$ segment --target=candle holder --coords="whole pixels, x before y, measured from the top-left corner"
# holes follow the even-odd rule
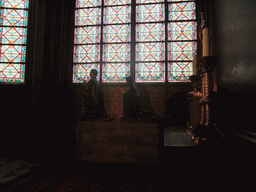
[[[198,138],[198,143],[202,143],[206,144],[207,143],[211,143],[217,135],[218,134],[215,128],[216,127],[214,123],[212,121],[211,112],[210,114],[212,107],[213,109],[213,102],[214,98],[212,98],[212,92],[211,87],[212,89],[211,83],[210,74],[216,66],[217,62],[217,57],[215,56],[205,56],[200,59],[199,65],[199,69],[202,79],[202,97],[199,102],[200,105],[202,105],[201,114],[201,120],[200,124],[196,127],[194,132],[193,133],[195,138]]]
[[[200,75],[191,75],[193,76],[189,76],[189,78],[192,84],[192,89],[193,87],[194,92],[201,92],[201,85],[202,83]]]

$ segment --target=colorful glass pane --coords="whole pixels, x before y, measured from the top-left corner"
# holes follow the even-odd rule
[[[172,63],[168,63],[168,81],[172,82],[189,81],[189,76],[193,75],[193,73],[192,62],[174,62]]]
[[[130,75],[130,64],[128,63],[105,63],[107,64],[103,64],[103,68],[102,79],[103,82],[125,82],[127,77]]]
[[[176,20],[195,20],[196,18],[196,11],[195,2],[188,2],[184,3],[175,3],[169,4],[168,8],[169,8],[168,12],[169,18],[169,20],[173,21]]]
[[[197,43],[195,42],[169,42],[168,47],[168,52],[169,56],[168,59],[173,61],[186,60],[193,60],[193,54],[196,54],[197,47]]]
[[[150,24],[137,24],[136,27],[136,40],[137,42],[144,41],[164,41],[165,37],[165,25],[160,23],[154,23]]]
[[[99,6],[101,5],[101,0],[76,0],[76,8],[90,7]]]
[[[0,7],[11,8],[15,8],[28,9],[29,5],[29,1],[27,0],[1,0],[0,3]]]
[[[173,22],[168,24],[168,40],[195,40],[197,37],[197,23],[195,22]]]
[[[76,15],[75,24],[76,26],[87,25],[95,25],[100,24],[101,18],[101,9],[99,8],[91,8],[89,9],[79,9],[75,11],[75,17]]]
[[[25,65],[20,63],[25,63],[26,50],[26,46],[20,46],[26,44],[27,38],[27,28],[26,28],[28,20],[28,10],[23,9],[28,9],[29,5],[29,0],[0,0],[0,8],[1,6],[0,13],[0,28],[0,62],[4,62],[0,64],[0,82],[20,82],[18,83],[24,82],[25,78]]]
[[[129,42],[130,40],[130,25],[109,25],[104,27],[103,37],[103,41],[106,42]]]
[[[130,44],[106,44],[104,45],[103,46],[103,61],[106,62],[129,62],[130,60]]]
[[[27,35],[27,30],[26,28],[22,28],[6,27],[0,27],[0,43],[5,44],[24,44],[26,43]]]
[[[156,43],[138,43],[136,46],[136,61],[163,61],[165,58],[165,43],[158,43],[154,42]]]
[[[0,81],[3,82],[24,82],[25,73],[24,75],[25,68],[25,65],[23,64],[4,63],[0,63]]]
[[[158,63],[153,62],[149,63],[136,63],[136,82],[164,82],[165,80],[165,64],[163,63]]]
[[[77,65],[73,65],[73,82],[76,83],[83,83],[84,79],[85,80],[88,82],[90,78],[90,75],[91,69],[97,69],[98,71],[99,72],[100,70],[100,65],[98,64],[75,64]],[[98,73],[97,79],[99,79],[99,75],[100,73]]]
[[[95,26],[92,26],[88,27],[81,27],[75,28],[75,42],[73,43],[78,44],[95,43],[100,43],[100,27]]]
[[[130,15],[131,17],[130,10],[130,6],[115,6],[113,7],[108,7],[104,8],[104,23],[106,24],[123,23],[130,23]]]
[[[25,46],[21,46],[7,45],[0,45],[1,54],[0,57],[0,62],[25,62],[25,58],[26,48]]]
[[[95,44],[91,45],[85,45],[75,46],[74,51],[74,62],[80,62],[78,63],[87,62],[98,62],[100,58],[100,45],[98,44]]]
[[[153,22],[164,21],[164,4],[150,4],[146,5],[140,5],[136,6],[136,21],[139,22]]]
[[[160,3],[165,1],[163,0],[137,0],[136,4],[137,3],[138,4],[151,3]]]
[[[11,26],[27,26],[28,15],[28,11],[27,10],[9,9],[2,9],[0,13],[0,25]]]
[[[112,5],[122,5],[131,4],[131,0],[104,0],[104,4],[105,6]]]

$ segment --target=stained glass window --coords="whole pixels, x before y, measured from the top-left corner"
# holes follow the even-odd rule
[[[151,23],[149,24],[145,24],[137,25],[136,36],[136,41],[138,42],[155,41],[164,41],[165,37],[165,25],[161,23],[155,23],[151,24]]]
[[[167,0],[173,3],[168,4],[168,45],[167,43],[168,49],[168,82],[184,82],[189,81],[189,76],[193,74],[193,70],[192,65],[193,55],[196,54],[197,46],[197,32],[196,11],[196,7],[195,2],[181,1],[178,2],[174,0]]]
[[[164,21],[165,16],[164,11],[164,5],[162,4],[147,4],[145,5],[137,5],[136,8],[136,18],[137,22],[153,22]]]
[[[80,83],[85,80],[88,81],[90,77],[89,76],[90,70],[94,68],[100,72],[98,77],[103,82],[125,82],[125,77],[130,76],[130,61],[131,27],[131,0],[106,0],[102,1],[92,0],[76,1],[75,35],[74,42],[74,54],[73,83]],[[101,13],[102,9],[104,13]]]
[[[168,10],[169,12],[169,20],[173,21],[184,20],[189,20],[196,19],[195,10],[195,2],[187,2],[183,3],[175,3],[169,4]]]
[[[23,83],[25,80],[25,71],[26,53],[27,31],[28,14],[29,0],[0,0],[0,82],[8,82]]]
[[[168,63],[168,67],[169,69],[168,73],[169,79],[170,82],[185,81],[187,80],[187,77],[191,75],[192,67],[192,66],[191,62],[175,62],[171,63]]]
[[[165,76],[164,63],[158,62],[152,62],[148,63],[136,63],[136,80],[139,82],[162,82],[166,79],[164,79]]]
[[[137,0],[137,4],[148,3],[157,3],[164,2],[164,0]]]
[[[164,82],[165,80],[165,24],[162,22],[165,21],[165,4],[161,3],[165,1],[151,0],[152,4],[143,4],[149,1],[140,0],[136,6],[136,56],[135,60],[136,64],[135,77],[136,82]]]
[[[130,72],[130,68],[128,63],[105,63],[103,66],[103,74],[102,81],[105,82],[124,82],[126,77],[129,76]]]
[[[138,43],[136,47],[137,52],[136,55],[136,60],[139,61],[164,61],[165,55],[165,44],[163,43],[159,43],[156,42],[152,43]]]
[[[130,75],[135,77],[135,82],[184,82],[189,81],[189,76],[192,75],[192,61],[197,49],[197,32],[196,9],[195,1],[183,0],[135,0],[136,5],[132,6],[131,0],[76,0],[74,40],[74,64],[73,83],[81,83],[89,78],[89,73],[92,68],[98,69],[100,81],[105,83],[118,82],[125,82],[125,77]]]
[[[101,0],[76,0],[76,7],[78,8],[89,7],[100,6],[101,4]]]

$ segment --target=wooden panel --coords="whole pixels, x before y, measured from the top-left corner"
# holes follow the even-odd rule
[[[192,130],[191,130],[192,132],[195,128],[200,122],[201,118],[201,112],[202,108],[200,104],[199,103],[199,99],[200,101],[201,97],[196,97],[192,96],[190,102],[191,102],[190,105],[190,126],[192,126]]]
[[[131,123],[109,122],[91,122],[79,121],[77,125],[76,132],[77,145],[76,148],[77,159],[84,161],[90,161],[98,163],[137,163],[141,164],[152,163],[158,163],[158,124],[154,123]]]
[[[127,90],[127,89],[124,84],[124,86],[122,87],[103,87],[104,94],[105,100],[105,109],[108,117],[112,118],[119,119],[123,116],[123,92]]]

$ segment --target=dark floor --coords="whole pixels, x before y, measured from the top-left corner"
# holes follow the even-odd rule
[[[164,146],[161,152],[163,154],[159,165],[146,165],[142,166],[138,165],[104,164],[97,164],[72,160],[59,162],[44,161],[42,162],[30,159],[2,159],[0,169],[0,181],[3,185],[0,185],[0,191],[23,191],[26,189],[30,191],[162,191],[183,191],[189,189],[194,189],[208,191],[225,191],[225,189],[229,191],[240,188],[244,191],[253,185],[255,178],[254,174],[255,170],[253,155],[250,153],[250,149],[242,147],[236,143],[236,139],[232,137],[226,139],[221,146],[217,145],[213,147],[204,148],[197,146],[189,139],[191,136],[188,130],[180,128],[171,129],[166,127],[164,133]]]

